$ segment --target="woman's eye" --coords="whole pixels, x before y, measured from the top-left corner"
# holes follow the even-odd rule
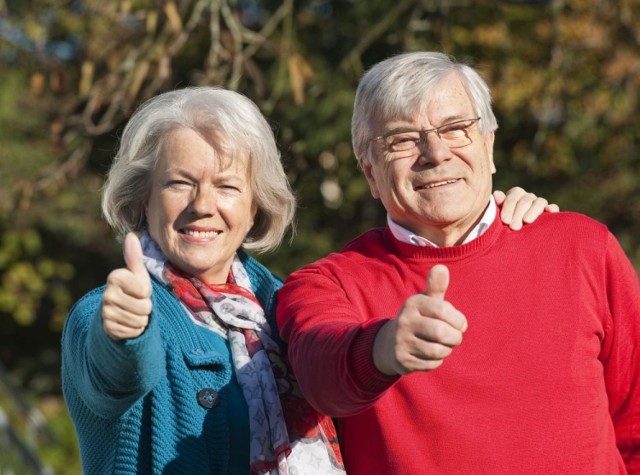
[[[190,188],[193,186],[190,182],[183,180],[170,180],[167,184],[168,187],[175,188]]]

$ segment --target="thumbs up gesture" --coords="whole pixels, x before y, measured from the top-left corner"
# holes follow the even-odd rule
[[[150,277],[143,263],[143,253],[139,239],[134,233],[130,233],[125,237],[124,246],[124,251],[126,263],[126,267],[114,270],[108,275],[106,288],[102,300],[102,310],[103,328],[108,335],[115,340],[136,338],[142,334],[148,325],[150,312],[152,308],[151,295],[152,287]]]
[[[400,375],[418,371],[427,371],[439,367],[447,356],[462,342],[462,336],[468,327],[465,316],[444,299],[449,283],[449,271],[445,265],[436,265],[430,270],[427,281],[427,290],[423,293],[413,295],[407,299],[397,316],[382,327],[375,338],[373,349],[373,358],[375,366],[383,373],[389,375]]]

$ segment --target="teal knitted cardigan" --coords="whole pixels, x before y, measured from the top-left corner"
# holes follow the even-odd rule
[[[149,326],[139,338],[114,342],[103,330],[100,310],[104,287],[94,289],[79,300],[71,310],[64,327],[62,337],[62,374],[63,394],[76,430],[84,473],[89,475],[100,474],[248,474],[249,435],[246,403],[233,373],[228,342],[215,333],[193,323],[177,299],[157,282],[153,280],[152,309]],[[262,303],[272,328],[276,328],[274,315],[276,291],[282,286],[281,280],[252,258],[240,252],[257,298]],[[218,394],[217,405],[208,409],[199,404],[198,394],[207,387]]]

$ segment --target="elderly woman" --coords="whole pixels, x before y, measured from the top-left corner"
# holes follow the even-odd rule
[[[109,274],[106,286],[90,292],[75,305],[66,321],[62,341],[64,395],[76,428],[85,473],[149,473],[232,474],[292,472],[326,474],[342,472],[331,420],[321,418],[300,398],[281,356],[273,318],[275,294],[282,282],[239,248],[261,251],[276,248],[293,217],[295,202],[281,164],[271,129],[255,105],[239,93],[213,88],[192,88],[166,93],[147,102],[134,114],[125,129],[104,190],[103,211],[108,222],[124,239],[126,266]],[[291,416],[286,427],[283,409]]]
[[[103,214],[124,242],[125,267],[110,272],[106,285],[87,294],[73,307],[65,324],[62,345],[63,393],[78,435],[83,467],[86,474],[176,473],[197,474],[297,473],[326,475],[344,473],[331,419],[321,417],[303,400],[287,366],[275,326],[274,301],[282,282],[243,250],[264,251],[276,248],[293,218],[295,203],[279,158],[272,131],[254,103],[238,93],[215,88],[189,88],[158,95],[136,111],[123,132],[120,148],[108,176],[103,198]],[[506,201],[517,226],[528,209],[528,219],[540,213],[547,202],[518,190]]]

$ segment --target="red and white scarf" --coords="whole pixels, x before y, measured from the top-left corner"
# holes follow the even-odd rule
[[[228,339],[236,376],[248,406],[250,426],[250,474],[255,475],[345,475],[334,425],[329,417],[320,415],[300,396],[300,391],[288,363],[281,354],[261,305],[253,294],[248,274],[239,258],[235,256],[227,283],[212,285],[185,274],[166,261],[165,255],[145,230],[140,236],[146,269],[179,299],[194,323],[204,326]]]

